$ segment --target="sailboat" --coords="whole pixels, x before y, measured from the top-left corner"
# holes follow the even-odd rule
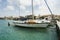
[[[34,18],[33,7],[33,0],[32,1],[32,19],[31,19],[24,21],[13,21],[14,26],[26,27],[39,27],[46,28],[50,23],[50,21],[44,20],[35,20]],[[46,1],[44,0],[47,5],[50,12],[51,12],[51,11]]]

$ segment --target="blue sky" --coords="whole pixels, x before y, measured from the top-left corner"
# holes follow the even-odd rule
[[[31,7],[32,8],[31,4],[31,0],[0,0],[0,17],[7,16],[21,16],[19,15],[23,16],[27,15],[32,14],[32,13],[31,9],[32,11]],[[44,1],[45,0],[33,0],[33,5],[34,3],[33,7],[34,5],[34,14],[36,15],[40,15],[38,14],[42,15],[46,15],[50,14],[50,13]],[[60,15],[60,0],[46,0],[53,13],[53,14],[58,15]]]

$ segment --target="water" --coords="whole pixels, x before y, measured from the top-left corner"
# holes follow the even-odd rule
[[[41,29],[35,28],[24,28],[11,26],[8,26],[8,22],[5,20],[0,20],[0,40],[57,40],[57,38],[56,29],[54,28]]]

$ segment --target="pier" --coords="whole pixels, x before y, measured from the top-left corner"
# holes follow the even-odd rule
[[[60,40],[60,22],[57,22],[56,27],[57,37],[58,35],[58,40]]]

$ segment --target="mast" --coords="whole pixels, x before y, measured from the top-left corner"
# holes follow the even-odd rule
[[[20,6],[19,8],[19,18],[20,16]],[[20,4],[19,3],[19,5],[20,5]]]
[[[44,0],[51,14],[51,18],[53,19],[53,14],[50,8],[49,7],[47,2],[45,1],[47,0]]]
[[[32,1],[32,18],[34,21],[34,16],[33,5],[33,0]]]

